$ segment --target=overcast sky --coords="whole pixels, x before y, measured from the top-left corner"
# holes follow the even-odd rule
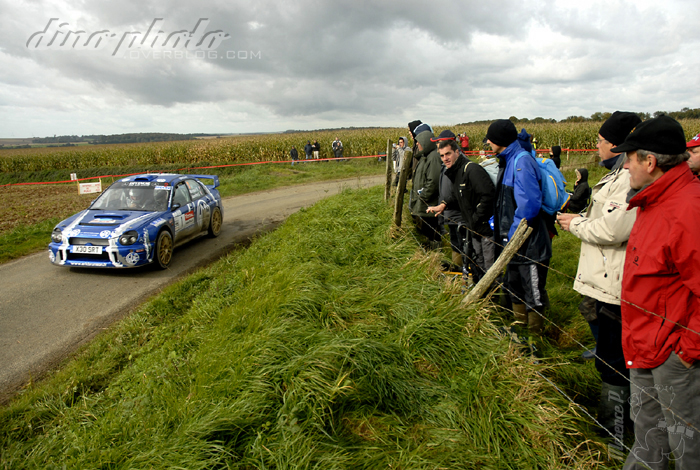
[[[624,110],[650,112],[700,107],[700,4],[697,0],[571,1],[475,0],[426,2],[412,0],[372,2],[362,0],[242,1],[86,0],[80,1],[0,0],[0,137],[103,134],[138,132],[233,133],[358,126],[402,126],[417,118],[436,126],[513,116],[563,119],[572,115],[588,116],[598,111]]]

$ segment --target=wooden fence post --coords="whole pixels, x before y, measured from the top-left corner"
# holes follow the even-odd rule
[[[394,225],[400,228],[401,224],[404,196],[409,170],[408,169],[413,157],[412,150],[406,148],[404,155],[403,161],[401,162],[400,173],[396,194],[394,214]]]
[[[473,287],[462,302],[463,304],[468,305],[481,298],[486,291],[492,284],[524,243],[532,232],[532,228],[528,227],[526,219],[522,219],[512,238],[506,245],[503,251],[499,257],[494,263],[477,285]]]
[[[385,193],[385,201],[388,201],[390,198],[391,187],[392,173],[392,167],[391,165],[393,149],[392,145],[393,143],[391,139],[387,139],[386,166],[386,170]]]

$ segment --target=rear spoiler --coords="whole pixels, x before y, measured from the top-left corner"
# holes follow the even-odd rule
[[[220,184],[219,179],[217,175],[206,175],[188,174],[187,176],[191,177],[196,178],[202,182],[202,183],[210,189],[214,189],[218,187]],[[212,180],[212,184],[208,184],[204,181],[200,180]]]

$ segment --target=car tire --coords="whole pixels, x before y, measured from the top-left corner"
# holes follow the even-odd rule
[[[217,237],[220,233],[222,228],[222,215],[221,211],[219,207],[215,207],[212,212],[208,232],[208,236],[213,238]]]
[[[171,233],[167,230],[163,230],[158,234],[155,250],[155,257],[156,265],[161,269],[167,269],[169,266],[172,259],[174,245]]]

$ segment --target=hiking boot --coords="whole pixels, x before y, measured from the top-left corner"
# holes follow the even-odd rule
[[[528,324],[528,315],[527,310],[525,304],[513,304],[512,307],[513,313],[514,311],[515,322],[521,324],[525,326]]]
[[[529,332],[533,334],[541,334],[543,330],[544,322],[543,316],[540,314],[542,313],[535,310],[531,310],[527,312],[527,323]]]

